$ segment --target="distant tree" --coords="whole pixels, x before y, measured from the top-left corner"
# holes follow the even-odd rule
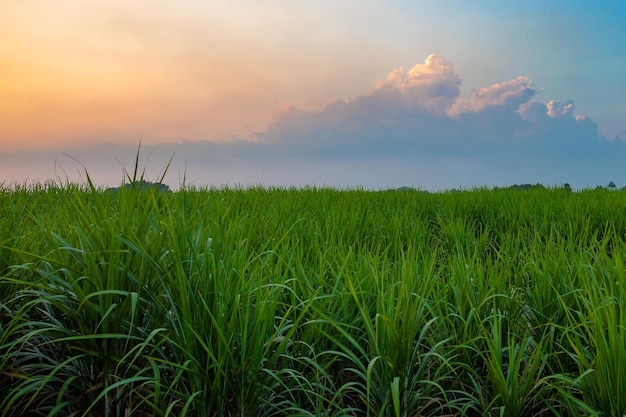
[[[616,188],[616,184],[612,181],[610,181],[606,188],[609,190],[615,190]]]
[[[533,185],[531,184],[525,183],[527,184],[514,184],[509,187],[509,189],[524,190],[528,190],[533,188]]]
[[[543,184],[539,183],[533,184],[527,183],[523,183],[525,184],[514,184],[508,187],[508,189],[523,190],[529,190],[544,189],[546,188]]]
[[[126,189],[135,189],[142,190],[153,189],[157,189],[162,192],[169,192],[171,191],[168,185],[158,182],[150,182],[142,179],[138,181],[134,181],[123,186]],[[112,188],[108,188],[107,191],[119,191],[121,187],[114,187]]]
[[[564,183],[563,186],[563,190],[568,191],[566,192],[571,192],[572,190],[572,189],[569,183]]]

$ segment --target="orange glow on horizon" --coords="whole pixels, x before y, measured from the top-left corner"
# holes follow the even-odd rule
[[[326,26],[326,10],[322,7],[304,8],[267,3],[182,1],[177,3],[147,0],[128,2],[124,0],[63,0],[59,2],[31,0],[3,3],[0,25],[0,152],[94,140],[144,136],[147,141],[175,141],[182,136],[187,139],[223,140],[250,136],[252,132],[263,130],[271,121],[281,102],[289,101],[319,104],[342,97],[351,97],[371,84],[371,76],[378,71],[367,66],[367,57],[358,58],[360,70],[354,73],[353,65],[337,66],[338,57],[345,57],[347,44],[336,37],[337,33],[318,30],[321,21]]]
[[[102,2],[89,6],[75,0],[69,0],[59,7],[40,2],[8,6],[0,20],[0,152],[80,143],[87,138],[105,140],[112,137],[145,137],[147,141],[174,141],[181,137],[192,139],[222,139],[262,129],[269,121],[276,102],[272,94],[277,88],[271,84],[281,83],[281,73],[270,74],[269,68],[254,64],[255,56],[249,56],[238,40],[227,44],[215,33],[217,24],[197,20],[192,9],[163,7],[154,8],[151,3],[121,4]]]

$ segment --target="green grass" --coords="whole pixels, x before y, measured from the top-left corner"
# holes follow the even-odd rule
[[[568,192],[561,189],[485,190],[438,193],[319,189],[230,188],[210,189],[183,188],[175,193],[133,188],[110,192],[87,186],[45,184],[0,188],[0,416],[40,415],[59,416],[443,416],[623,416],[626,412],[626,193],[615,190]]]

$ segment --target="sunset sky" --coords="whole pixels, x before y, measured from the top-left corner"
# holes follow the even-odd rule
[[[201,0],[0,0],[0,183],[8,184],[43,181],[83,181],[85,167],[97,185],[110,186],[121,183],[124,169],[132,171],[137,148],[141,140],[141,167],[149,180],[156,180],[172,157],[165,181],[174,188],[184,182],[198,186],[259,184],[285,186],[319,185],[376,188],[411,186],[427,189],[509,185],[515,183],[570,184],[576,188],[614,183],[626,186],[626,2],[622,0],[588,1],[503,1],[245,0],[213,1]]]

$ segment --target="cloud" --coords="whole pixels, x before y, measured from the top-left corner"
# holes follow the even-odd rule
[[[267,130],[257,135],[261,143],[273,144],[274,150],[303,159],[336,160],[402,161],[421,166],[441,167],[440,172],[451,159],[478,172],[491,172],[494,177],[481,176],[485,185],[498,178],[508,178],[503,172],[508,170],[511,178],[531,179],[541,172],[544,178],[556,178],[581,177],[580,166],[587,166],[599,173],[611,168],[619,175],[618,155],[624,155],[624,144],[620,141],[609,141],[599,133],[597,124],[586,115],[576,114],[573,100],[541,102],[535,97],[542,91],[528,77],[522,76],[473,90],[467,98],[460,95],[461,79],[456,72],[454,63],[433,53],[423,63],[406,70],[401,67],[392,71],[370,92],[352,99],[337,101],[315,111],[300,110],[292,106],[284,109]],[[459,177],[460,182],[471,176],[466,173]]]
[[[574,110],[574,104],[572,100],[568,100],[564,102],[554,101],[556,100],[550,100],[546,106],[548,110],[547,115],[555,119],[562,118],[571,117]]]
[[[541,89],[525,76],[475,89],[466,98],[461,95],[461,80],[452,62],[433,53],[423,63],[406,70],[401,67],[392,71],[370,91],[349,100],[336,100],[316,110],[302,110],[289,103],[282,105],[267,129],[251,135],[252,140],[234,139],[220,142],[183,140],[155,147],[152,164],[161,170],[174,155],[168,181],[174,188],[183,177],[187,183],[201,185],[242,184],[358,186],[377,187],[409,185],[431,189],[538,182],[551,185],[567,182],[577,187],[602,185],[614,180],[618,185],[626,183],[622,168],[626,147],[623,140],[608,140],[599,133],[597,124],[586,115],[576,114],[573,100],[541,102],[537,97]],[[102,146],[90,154],[87,149],[66,151],[89,168],[92,179],[111,185],[117,185],[122,177],[119,160],[133,162],[137,147],[118,148]],[[0,171],[16,172],[24,165],[28,154],[0,154]],[[45,151],[37,155],[39,166],[44,167]],[[58,175],[57,165],[47,164],[47,170]],[[111,165],[102,162],[109,152]]]
[[[416,65],[408,71],[401,67],[394,70],[387,75],[386,80],[378,85],[373,95],[392,96],[398,97],[406,108],[423,109],[438,113],[445,112],[458,98],[462,81],[456,73],[454,64],[442,57],[432,53],[424,63]]]
[[[553,100],[543,103],[534,98],[541,89],[525,76],[473,90],[468,98],[460,97],[461,79],[455,70],[454,63],[432,53],[425,62],[407,70],[402,68],[395,69],[369,93],[347,101],[337,101],[315,111],[303,111],[291,106],[282,111],[266,131],[257,136],[263,142],[282,145],[286,152],[301,153],[313,157],[318,154],[323,157],[355,155],[375,157],[388,156],[408,158],[476,154],[495,158],[512,151],[530,154],[549,149],[551,144],[560,148],[557,157],[577,155],[579,146],[604,146],[609,144],[598,132],[596,124],[586,116],[574,114],[574,102]]]
[[[517,110],[521,105],[529,101],[536,94],[537,90],[533,85],[532,81],[522,75],[513,80],[506,82],[498,83],[491,86],[472,91],[470,99],[465,100],[461,99],[456,102],[450,112],[450,114],[454,115],[462,113],[475,113],[480,112],[492,107]]]

